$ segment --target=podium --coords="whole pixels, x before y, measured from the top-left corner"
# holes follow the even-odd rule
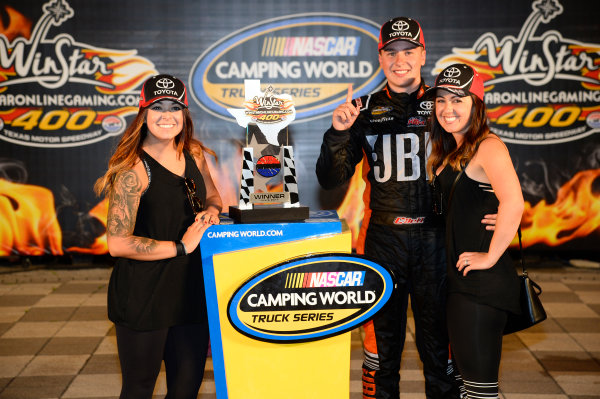
[[[218,399],[271,399],[348,398],[350,379],[350,331],[325,338],[301,342],[269,341],[248,336],[235,327],[228,313],[228,308],[238,289],[253,276],[276,264],[305,255],[324,253],[351,253],[351,233],[333,211],[312,212],[308,220],[292,223],[226,224],[211,226],[206,232],[201,242],[201,248],[215,382]]]

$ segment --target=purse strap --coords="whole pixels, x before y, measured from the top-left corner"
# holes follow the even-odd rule
[[[527,276],[527,271],[525,266],[523,252],[522,243],[522,239],[521,226],[519,225],[517,232],[517,233],[519,240],[519,245],[520,261],[523,275]]]
[[[521,235],[521,226],[519,225],[517,232],[519,240],[520,259],[522,270],[522,276],[528,280],[538,296],[542,293],[542,288],[536,283],[533,280],[529,279],[527,270],[525,266],[522,246]]]

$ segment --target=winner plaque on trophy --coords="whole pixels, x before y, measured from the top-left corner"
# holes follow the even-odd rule
[[[277,94],[270,85],[262,93],[259,80],[245,80],[245,99],[242,109],[227,109],[236,119],[237,123],[246,129],[246,145],[243,149],[239,201],[238,206],[229,206],[229,216],[238,223],[287,222],[309,219],[309,208],[300,205],[292,145],[289,145],[288,125],[295,119],[295,110],[292,96],[285,94]]]

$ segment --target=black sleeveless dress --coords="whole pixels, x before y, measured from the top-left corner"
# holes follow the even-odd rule
[[[206,307],[200,251],[199,247],[189,255],[154,261],[142,261],[125,258],[118,258],[112,272],[108,289],[108,318],[115,323],[135,330],[144,331],[160,329],[182,324],[206,323]],[[171,241],[180,240],[188,227],[194,221],[194,214],[188,200],[183,178],[174,174],[162,166],[144,151],[142,157],[149,179],[148,187],[141,197],[133,235]],[[185,153],[185,176],[193,179],[196,186],[196,194],[205,204],[206,198],[206,189],[203,178],[191,154]]]
[[[512,260],[506,251],[502,255],[496,264],[487,270],[471,270],[465,277],[456,267],[459,255],[464,252],[488,252],[493,231],[487,231],[481,221],[484,215],[497,213],[499,203],[490,184],[476,181],[468,177],[466,173],[462,174],[456,184],[450,204],[447,203],[451,188],[459,172],[453,170],[448,164],[437,177],[435,184],[442,190],[446,220],[446,237],[448,280],[448,294],[459,293],[466,295],[476,302],[515,313],[520,314],[519,298],[520,293],[518,276]]]

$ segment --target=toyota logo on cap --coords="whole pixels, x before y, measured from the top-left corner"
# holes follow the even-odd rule
[[[175,85],[175,83],[171,80],[167,78],[160,78],[156,83],[156,87],[164,89],[170,89],[174,87]]]
[[[403,20],[398,20],[400,21],[396,21],[392,26],[392,29],[396,31],[404,31],[408,30],[410,26],[407,22]]]
[[[444,76],[449,78],[453,78],[457,77],[461,75],[461,71],[457,68],[456,67],[452,67],[447,69],[444,72]]]
[[[459,96],[465,96],[469,93],[473,94],[483,101],[484,99],[484,87],[482,78],[472,67],[466,64],[458,63],[447,67],[437,76],[435,87],[429,88],[426,94],[430,95],[435,92],[437,88],[442,88]]]
[[[188,106],[186,89],[184,83],[179,79],[170,75],[162,74],[149,78],[143,85],[140,97],[140,107],[146,107],[155,102],[164,99],[168,99],[176,102],[186,107]]]
[[[380,30],[378,50],[381,50],[388,44],[394,41],[399,40],[407,41],[417,46],[426,47],[420,25],[416,20],[408,17],[398,17],[390,20],[383,24]]]

